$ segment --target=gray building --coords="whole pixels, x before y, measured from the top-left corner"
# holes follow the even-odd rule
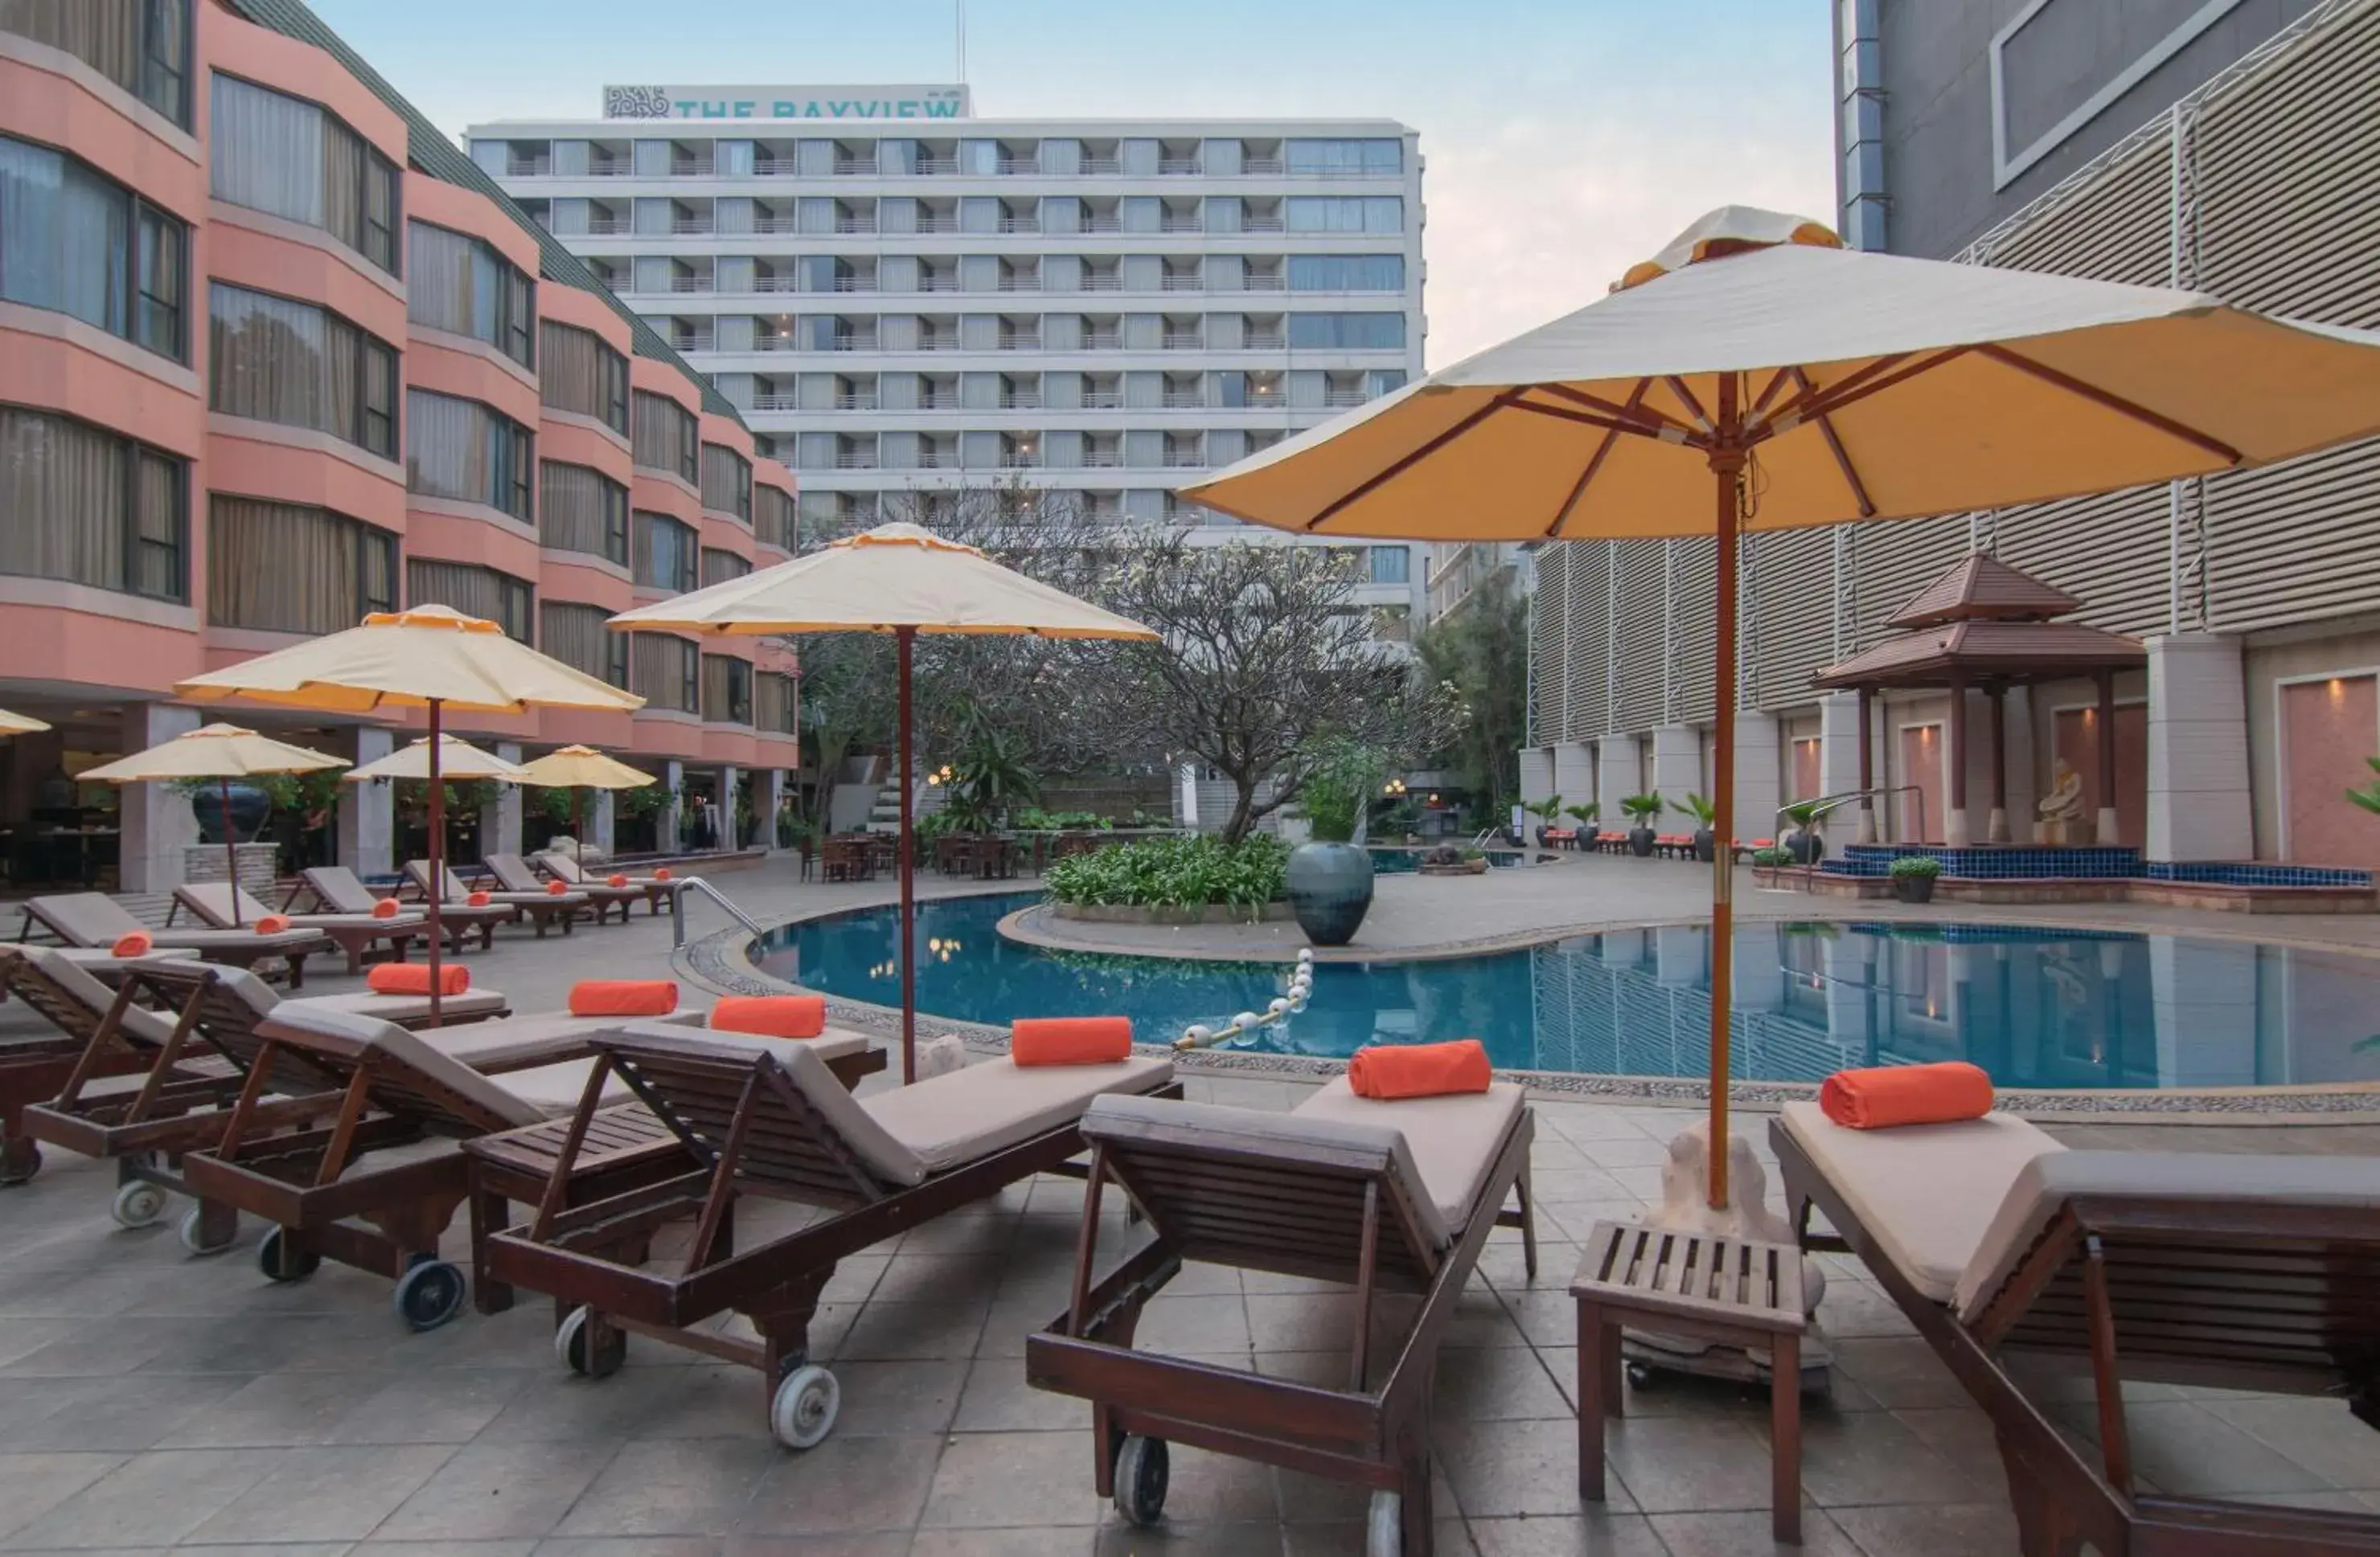
[[[2380,747],[2380,445],[2365,444],[2258,470],[1997,512],[1749,537],[1743,549],[1738,834],[1767,835],[1778,803],[1855,788],[1862,738],[1853,695],[1816,693],[1812,674],[1875,644],[1888,616],[1970,551],[1987,551],[2082,600],[2082,622],[2146,639],[2148,670],[2119,677],[2112,732],[2099,731],[2087,680],[2010,691],[2010,815],[2027,819],[2062,761],[2085,778],[2089,805],[2116,812],[2116,840],[2161,861],[2261,860],[2380,867],[2380,824],[2344,799]],[[2339,324],[2380,327],[2380,0],[1838,0],[1839,223],[1860,247],[1948,260],[2206,290],[2244,306]],[[1540,549],[1532,632],[1532,729],[1523,788],[1604,805],[1644,788],[1708,790],[1711,542],[1579,542]],[[1866,738],[1876,784],[1924,796],[1878,807],[1887,840],[1943,839],[1949,720],[1981,730],[1985,696],[1893,692]],[[2096,794],[2100,739],[2115,744],[2115,795]],[[1965,790],[1978,807],[1986,792],[1978,754]]]

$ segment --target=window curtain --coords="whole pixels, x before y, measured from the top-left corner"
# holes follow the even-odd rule
[[[540,327],[540,375],[541,401],[544,405],[596,419],[625,433],[626,430],[625,359],[590,331],[545,320]]]
[[[760,541],[790,552],[795,549],[795,502],[793,496],[777,488],[763,486],[756,489],[756,534]]]
[[[128,301],[131,242],[131,201],[128,192],[57,152],[0,137],[0,298],[66,313],[119,335],[130,335]]]
[[[472,335],[475,260],[479,257],[475,241],[461,234],[416,220],[407,224],[407,278],[408,318],[416,323],[458,335]]]
[[[546,602],[540,608],[541,651],[588,675],[606,678],[612,666],[610,640],[613,636],[605,626],[609,614],[600,607],[574,603]]]
[[[0,573],[39,577],[113,590],[126,589],[127,468],[124,441],[86,424],[0,406]]]
[[[634,688],[651,707],[696,713],[695,663],[698,651],[693,643],[664,634],[642,633],[634,635]]]
[[[798,706],[794,677],[763,671],[755,676],[756,724],[759,729],[784,734],[796,733]]]
[[[700,586],[706,588],[712,585],[749,575],[754,570],[750,563],[730,552],[715,549],[703,549],[700,554]]]
[[[208,615],[211,624],[228,627],[319,635],[352,628],[369,610],[393,608],[394,536],[325,510],[217,494],[210,500]]]
[[[540,466],[540,537],[543,548],[603,556],[624,565],[627,560],[625,529],[626,490],[590,468],[549,460]]]
[[[750,466],[740,455],[723,445],[705,444],[700,447],[702,505],[707,509],[732,514],[748,524],[750,520]]]
[[[695,529],[665,516],[639,512],[635,517],[634,581],[640,586],[686,592],[698,587],[696,576],[698,539]]]
[[[177,602],[187,597],[185,542],[188,529],[187,494],[181,461],[143,448],[136,456],[133,499],[133,554],[128,561],[128,587],[132,593]]]
[[[0,0],[0,32],[13,33],[55,47],[84,62],[114,83],[138,95],[142,79],[142,16],[153,0]]]
[[[334,421],[328,315],[312,306],[215,282],[210,284],[210,408],[225,414],[344,433],[355,424]],[[346,379],[351,407],[355,376],[351,365]]]
[[[631,438],[633,462],[638,466],[675,475],[691,482],[696,479],[697,425],[693,417],[675,402],[661,395],[638,390],[634,395],[634,411]]]
[[[497,622],[510,637],[523,642],[531,641],[530,592],[528,583],[490,568],[468,565],[413,558],[406,564],[408,604],[442,603],[469,615]]]
[[[264,89],[217,71],[212,77],[211,187],[214,198],[319,227],[325,226],[325,116],[316,104]]]
[[[408,490],[424,494],[484,504],[491,502],[493,485],[487,411],[479,403],[419,389],[407,391],[406,437]]]

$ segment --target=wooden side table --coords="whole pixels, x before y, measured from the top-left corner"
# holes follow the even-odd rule
[[[1772,1474],[1772,1535],[1778,1543],[1800,1544],[1800,1346],[1807,1327],[1801,1252],[1791,1246],[1609,1222],[1597,1223],[1582,1246],[1581,1263],[1571,1288],[1578,1310],[1580,1492],[1584,1499],[1599,1502],[1605,1498],[1605,1417],[1623,1414],[1621,1333],[1623,1324],[1641,1320],[1645,1329],[1771,1352]]]

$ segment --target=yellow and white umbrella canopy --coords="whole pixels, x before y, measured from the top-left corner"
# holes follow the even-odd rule
[[[528,783],[524,766],[510,761],[455,736],[442,735],[438,744],[438,768],[442,781],[488,779],[509,784]],[[370,779],[397,779],[426,780],[430,775],[430,740],[422,736],[343,775],[346,782],[359,782]]]
[[[209,779],[219,781],[230,882],[237,884],[237,841],[230,821],[229,781],[237,778],[311,772],[348,766],[346,760],[273,739],[249,729],[225,724],[213,724],[190,731],[149,748],[82,772],[79,780],[119,784]],[[238,925],[238,894],[232,895],[233,924]]]
[[[0,737],[21,734],[37,733],[49,730],[52,726],[42,721],[0,709]]]
[[[546,788],[593,788],[613,790],[641,787],[656,782],[656,777],[581,744],[565,747],[523,764],[524,783]]]
[[[1717,541],[1713,832],[1733,837],[1737,549],[1742,532],[1925,516],[2060,498],[2276,461],[2380,432],[2380,334],[2257,315],[2205,294],[1847,250],[1821,223],[1729,206],[1707,214],[1595,302],[1236,464],[1183,495],[1236,517],[1296,533],[1431,541],[1546,541],[1709,535]],[[1710,1204],[1726,1208],[1732,864],[1725,846],[1716,851],[1712,920]]]

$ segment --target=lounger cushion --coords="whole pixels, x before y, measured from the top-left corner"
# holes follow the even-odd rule
[[[828,1028],[812,1040],[784,1040],[767,1035],[712,1030],[702,1028],[703,1016],[699,1013],[680,1013],[667,1017],[634,1019],[622,1027],[613,1019],[614,1028],[633,1036],[682,1037],[697,1031],[706,1040],[758,1052],[783,1054],[795,1047],[802,1048],[821,1061],[832,1061],[866,1051],[871,1044],[867,1035],[846,1028]]]
[[[1327,1113],[1293,1113],[1148,1098],[1106,1097],[1097,1100],[1084,1114],[1085,1138],[1124,1145],[1162,1133],[1170,1141],[1189,1141],[1190,1150],[1277,1158],[1293,1162],[1311,1160],[1318,1149],[1362,1156],[1405,1186],[1422,1240],[1431,1248],[1444,1248],[1452,1235],[1426,1188],[1403,1133],[1374,1119],[1335,1117]]]
[[[374,912],[373,905],[382,900],[348,867],[315,867],[301,872],[301,878],[319,902],[342,914],[367,915]]]
[[[367,1016],[404,1027],[427,1020],[431,1004],[427,995],[388,995],[368,992],[298,997],[283,1004],[316,1005],[354,1015]],[[480,989],[443,997],[440,1005],[443,1018],[477,1025],[482,1017],[506,1009],[506,998],[498,991]]]
[[[503,1074],[492,1081],[517,1101],[534,1111],[539,1118],[552,1119],[572,1115],[580,1105],[594,1061],[589,1057]],[[607,1077],[600,1099],[603,1106],[633,1101],[633,1093],[616,1074]]]
[[[238,928],[252,928],[274,911],[243,889],[236,891],[226,882],[187,883],[175,887],[173,896],[181,906],[216,928],[233,928],[232,917],[235,899],[238,909]]]
[[[1792,1101],[1781,1109],[1783,1125],[1889,1260],[1919,1293],[1934,1301],[1949,1303],[2013,1182],[2033,1159],[2066,1149],[2026,1121],[2000,1113],[1968,1121],[1865,1131],[1844,1128],[1828,1120],[1815,1101]]]
[[[565,1083],[542,1073],[565,1066],[519,1073],[498,1084],[444,1054],[421,1037],[382,1020],[324,1007],[310,1002],[293,1001],[284,1003],[258,1027],[260,1035],[285,1042],[297,1050],[350,1058],[368,1052],[388,1062],[400,1076],[406,1069],[454,1094],[503,1127],[532,1125],[576,1104],[575,1092],[554,1111],[513,1089],[525,1077],[540,1077],[531,1089],[549,1096]],[[578,1087],[584,1088],[584,1069],[578,1075]]]
[[[619,1018],[577,1017],[565,1012],[548,1012],[441,1028],[418,1034],[443,1053],[481,1071],[506,1070],[539,1061],[584,1056],[593,1037],[620,1029]],[[663,1031],[680,1031],[700,1018],[690,1016],[653,1019],[655,1024],[668,1023]]]
[[[17,945],[0,955],[21,957],[34,973],[48,979],[90,1013],[94,1026],[109,1011],[116,997],[115,991],[103,984],[79,963],[74,953],[55,948]],[[134,1004],[127,1007],[122,1025],[123,1033],[135,1043],[159,1047],[168,1040],[175,1023],[171,1017]]]
[[[1954,1300],[1961,1320],[1970,1321],[1995,1297],[2058,1212],[2071,1198],[2098,1196],[2124,1198],[2174,1198],[2200,1202],[2366,1210],[2380,1206],[2380,1159],[2365,1156],[2261,1155],[2207,1152],[2099,1151],[2069,1150],[2042,1155],[2026,1163],[2009,1187],[1968,1268],[1958,1282]]]
[[[1524,1088],[1509,1083],[1493,1084],[1484,1092],[1390,1100],[1366,1099],[1354,1093],[1343,1074],[1318,1089],[1294,1110],[1292,1116],[1383,1125],[1402,1133],[1423,1188],[1448,1229],[1468,1226],[1500,1148],[1524,1105]]]
[[[1093,1099],[1107,1093],[1143,1093],[1165,1084],[1172,1077],[1172,1061],[1163,1057],[1135,1057],[1103,1064],[1032,1067],[1017,1066],[1003,1056],[862,1100],[860,1105],[896,1141],[917,1155],[929,1174],[946,1171],[1077,1120]]]
[[[103,894],[94,892],[49,895],[30,899],[27,908],[39,919],[72,943],[87,947],[111,946],[121,935],[146,928],[120,905]]]

